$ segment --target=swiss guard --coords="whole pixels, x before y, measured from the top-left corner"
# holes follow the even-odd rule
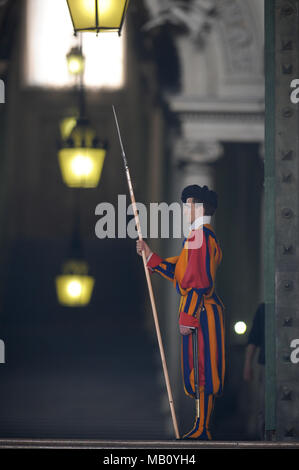
[[[137,253],[141,255],[143,249],[147,259],[147,266],[151,273],[157,273],[172,282],[180,297],[178,322],[181,335],[181,367],[185,394],[194,399],[196,404],[196,413],[194,425],[190,432],[184,435],[182,439],[212,440],[209,426],[215,398],[222,394],[225,370],[224,321],[223,316],[225,307],[215,290],[215,284],[216,272],[222,260],[222,251],[211,223],[211,217],[217,209],[217,193],[206,186],[190,185],[183,189],[181,198],[190,223],[189,234],[184,240],[181,253],[177,256],[163,259],[157,254],[152,252],[144,240],[137,240]]]

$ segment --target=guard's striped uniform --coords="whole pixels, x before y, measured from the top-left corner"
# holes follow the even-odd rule
[[[202,432],[202,424],[208,433],[207,427],[212,409],[212,399],[209,395],[216,396],[222,394],[225,371],[224,321],[223,314],[225,307],[215,290],[216,271],[222,260],[222,251],[216,237],[213,227],[209,224],[205,224],[197,229],[191,231],[183,243],[183,247],[179,256],[164,259],[153,253],[147,264],[151,272],[157,272],[162,276],[171,281],[181,297],[179,311],[179,325],[198,328],[198,360],[201,403],[201,424],[196,423],[197,430],[190,437],[198,437]],[[192,340],[192,335],[181,335],[181,364],[184,388],[186,394],[191,397],[195,397]]]

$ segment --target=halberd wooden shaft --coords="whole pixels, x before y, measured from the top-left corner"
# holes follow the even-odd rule
[[[168,372],[160,329],[155,301],[151,281],[144,250],[142,250],[142,256],[143,262],[152,309],[156,331],[162,364],[166,385],[171,413],[175,434],[177,439],[180,439],[179,433],[175,411],[171,387]],[[114,106],[112,106],[115,120],[122,153],[128,185],[137,231],[139,240],[143,240],[141,230],[139,216],[136,203],[132,184],[128,165],[122,142],[121,136],[116,113]]]

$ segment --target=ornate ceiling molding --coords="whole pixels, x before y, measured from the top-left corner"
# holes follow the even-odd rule
[[[191,0],[187,3],[180,0],[144,0],[150,16],[149,21],[144,25],[143,30],[148,31],[164,25],[169,24],[184,28],[186,34],[190,37],[191,41],[200,45],[204,44],[207,33],[214,27],[219,31],[223,40],[223,44],[227,60],[226,63],[228,72],[248,73],[251,75],[256,68],[261,66],[260,62],[262,50],[261,37],[252,14],[250,3],[246,0],[222,0],[217,2],[216,0]]]
[[[227,124],[243,122],[250,123],[256,122],[257,123],[263,124],[264,120],[264,102],[260,102],[241,100],[223,100],[215,98],[210,100],[206,99],[201,100],[197,97],[190,98],[178,97],[169,97],[170,109],[178,115],[181,122],[188,123],[188,122],[193,123],[198,122],[199,124],[203,122],[205,123],[222,122]]]
[[[180,0],[145,0],[151,19],[144,25],[143,30],[148,31],[166,24],[170,24],[184,29],[194,43],[199,45],[203,45],[207,33],[211,29],[217,15],[216,0],[191,0],[187,3]]]
[[[174,161],[182,165],[192,163],[208,164],[212,164],[220,158],[223,154],[223,147],[220,142],[214,141],[206,141],[190,140],[182,138],[177,141],[175,145],[174,157]]]

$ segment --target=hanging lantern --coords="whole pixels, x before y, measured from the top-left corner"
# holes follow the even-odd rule
[[[68,5],[75,33],[88,31],[97,33],[102,32],[116,32],[120,35],[129,2],[129,0],[67,0]]]
[[[57,296],[61,305],[72,307],[82,307],[87,305],[90,301],[95,282],[93,277],[88,275],[88,266],[86,262],[74,259],[66,262],[63,266],[61,275],[57,276],[55,280]]]
[[[59,162],[63,179],[66,185],[70,187],[93,188],[98,185],[101,175],[106,154],[106,146],[99,141],[94,130],[87,119],[83,118],[79,118],[68,139],[63,142],[58,154]]]
[[[68,69],[70,74],[76,76],[80,75],[84,72],[85,62],[85,58],[80,47],[76,46],[69,51],[69,52],[66,57],[67,57],[67,63]]]
[[[69,116],[71,117],[66,117],[61,120],[59,124],[60,132],[60,133],[62,140],[67,140],[69,137],[77,122],[77,118],[74,116]]]

